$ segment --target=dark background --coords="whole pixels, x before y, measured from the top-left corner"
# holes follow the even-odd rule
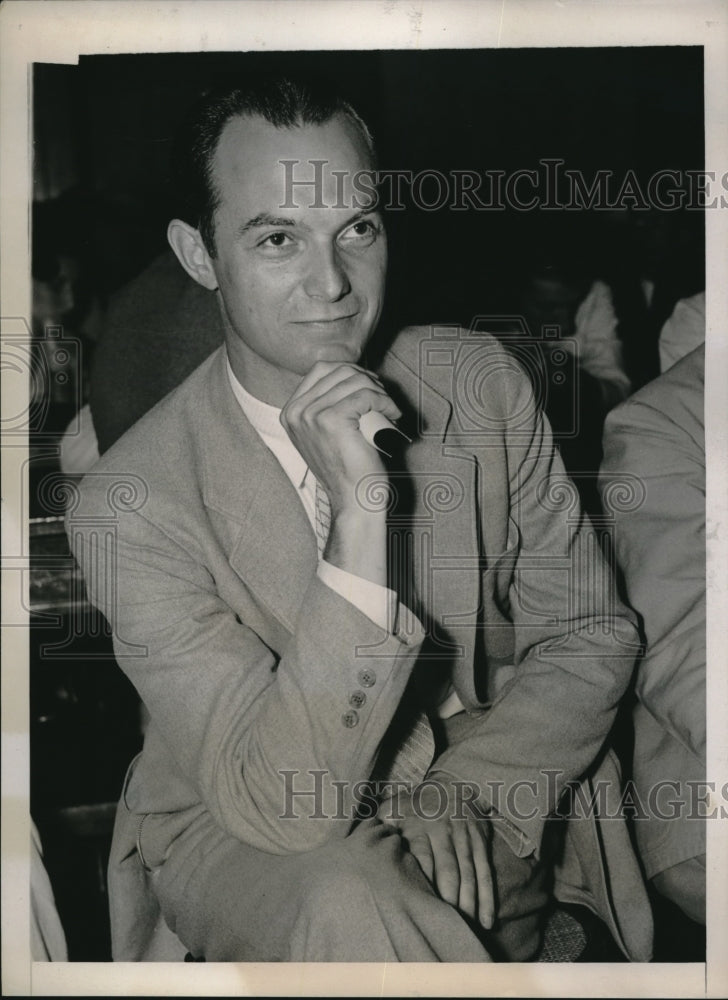
[[[242,71],[310,72],[329,80],[352,99],[374,131],[384,169],[493,170],[536,169],[543,158],[562,157],[567,168],[582,170],[588,182],[597,169],[613,170],[619,179],[631,168],[644,183],[657,170],[701,170],[704,162],[703,53],[700,47],[353,52],[156,54],[81,57],[78,67],[36,65],[34,81],[36,199],[62,194],[68,240],[74,242],[94,290],[105,296],[122,286],[166,247],[165,227],[175,208],[169,173],[171,144],[182,115],[196,94],[216,76]],[[536,228],[559,226],[599,272],[611,266],[605,255],[607,212],[423,211],[411,207],[404,213],[390,213],[391,262],[389,305],[399,323],[440,320],[468,322],[467,312],[502,306],[498,292],[517,272]],[[702,212],[683,212],[670,221],[681,252],[680,280],[689,294],[702,288]]]

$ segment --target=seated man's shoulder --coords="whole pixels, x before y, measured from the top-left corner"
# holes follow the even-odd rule
[[[153,487],[156,496],[177,496],[179,502],[184,503],[184,495],[200,490],[193,469],[204,448],[203,433],[205,421],[212,419],[219,402],[214,399],[217,395],[212,384],[216,367],[221,368],[221,351],[216,351],[189,376],[126,431],[103,455],[81,482],[80,492],[83,502],[92,508],[109,500],[109,490],[122,490],[126,482],[130,497],[136,488],[146,494]]]
[[[484,330],[472,330],[453,324],[433,324],[404,327],[392,340],[381,365],[382,374],[397,378],[409,378],[422,382],[452,403],[464,385],[475,378],[483,386],[487,380],[488,390],[483,401],[494,409],[508,408],[508,397],[513,389],[518,394],[525,388],[530,392],[530,384],[525,371],[515,356],[492,334]]]
[[[426,351],[455,347],[464,344],[468,346],[477,345],[490,354],[505,354],[505,349],[494,334],[482,329],[470,329],[454,324],[438,323],[406,326],[400,329],[392,339],[387,349],[386,357],[394,356],[410,366],[415,365]]]
[[[704,390],[705,347],[701,344],[664,373],[648,383],[607,415],[605,427],[608,433],[619,426],[634,430],[638,428],[643,420],[658,421],[666,426],[673,426],[680,434],[702,439]]]

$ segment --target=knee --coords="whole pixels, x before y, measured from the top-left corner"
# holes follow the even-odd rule
[[[363,906],[384,888],[393,886],[398,876],[398,870],[404,859],[405,854],[399,834],[381,825],[373,825],[368,828],[360,828],[338,844],[332,845],[317,858],[310,857],[301,886],[304,908],[318,914],[336,913],[347,900]],[[348,911],[355,907],[343,907]]]
[[[300,902],[296,924],[291,942],[293,961],[342,961],[391,960],[395,958],[391,942],[390,916],[397,908],[400,867],[405,862],[400,837],[388,831],[357,832],[322,855],[321,859],[309,864],[300,885]]]
[[[329,869],[317,871],[315,878],[305,881],[302,887],[302,896],[289,944],[291,961],[354,961],[367,960],[374,955],[381,960],[387,960],[386,936],[372,888],[361,871],[333,864]]]
[[[352,913],[360,914],[372,901],[372,890],[365,876],[359,871],[335,865],[325,870],[318,871],[312,879],[307,879],[301,887],[301,898],[299,910],[308,921],[326,922],[330,921],[336,924],[347,921]]]

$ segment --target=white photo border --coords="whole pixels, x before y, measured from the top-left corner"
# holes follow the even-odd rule
[[[346,4],[323,0],[160,0],[154,4],[132,0],[7,0],[0,10],[0,120],[2,124],[0,259],[3,328],[11,317],[30,317],[31,90],[33,62],[77,63],[79,55],[147,52],[364,49],[491,48],[700,45],[705,51],[705,167],[721,176],[728,171],[728,6],[718,0],[424,0],[350,0]],[[728,959],[724,945],[728,924],[728,822],[708,823],[708,892],[707,963],[684,965],[501,965],[469,966],[367,965],[31,963],[29,915],[28,654],[25,629],[3,630],[2,717],[2,971],[4,995],[373,996],[582,996],[719,997],[728,994]],[[728,207],[705,212],[707,267],[706,405],[708,636],[708,776],[720,788],[728,779],[728,670],[725,663],[728,646],[728,377]],[[18,593],[19,574],[5,561],[28,522],[21,505],[20,477],[27,451],[3,447],[3,609],[28,606]],[[10,384],[4,371],[3,413],[17,413],[28,402],[17,379]]]

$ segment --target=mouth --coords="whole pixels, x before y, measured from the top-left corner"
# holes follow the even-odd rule
[[[293,321],[293,325],[318,326],[330,326],[345,322],[355,318],[358,314],[354,313],[333,317],[324,317],[305,319]]]

